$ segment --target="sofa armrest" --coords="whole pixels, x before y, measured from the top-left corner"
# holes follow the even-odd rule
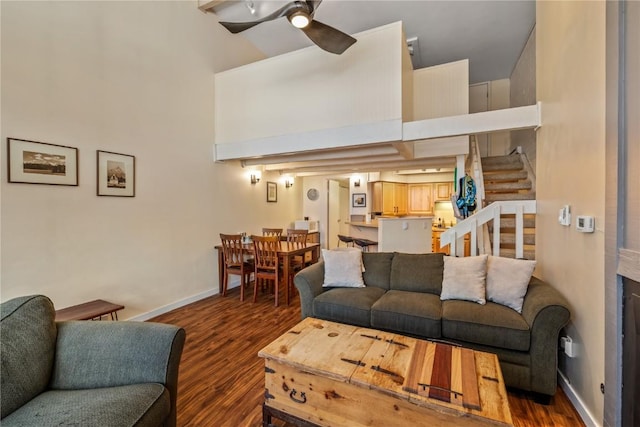
[[[172,406],[171,413],[167,425],[175,425],[178,372],[179,364],[185,340],[185,330],[176,326],[149,322],[117,321],[70,321],[57,323],[58,333],[53,371],[49,387],[56,389],[86,389],[145,383],[163,383],[170,393]]]
[[[319,261],[319,262],[307,267],[299,272],[294,278],[294,283],[299,292],[301,304],[301,312],[302,318],[313,316],[313,299],[324,291],[323,285],[324,281],[324,261]]]
[[[538,375],[532,375],[531,382],[531,387],[533,391],[549,395],[554,395],[557,385],[556,379],[558,338],[560,331],[569,321],[570,317],[569,305],[566,299],[552,286],[532,276],[524,301],[522,314],[531,329],[530,355],[531,359],[531,372],[542,373]]]

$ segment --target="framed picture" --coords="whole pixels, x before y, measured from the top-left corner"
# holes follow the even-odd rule
[[[7,138],[8,183],[23,183],[57,185],[78,186],[78,152],[77,148],[20,139]]]
[[[104,196],[135,197],[135,156],[123,154],[97,150],[97,196]]]
[[[267,182],[267,202],[277,202],[277,183],[275,182]]]
[[[354,193],[352,196],[352,206],[355,207],[366,207],[366,193]]]

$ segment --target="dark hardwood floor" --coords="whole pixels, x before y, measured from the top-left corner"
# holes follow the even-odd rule
[[[250,298],[243,302],[239,301],[239,289],[235,288],[224,297],[218,295],[201,300],[152,319],[154,321],[179,325],[185,329],[187,336],[180,367],[178,399],[178,426],[227,426],[231,427],[250,426],[261,426],[264,385],[264,361],[257,356],[258,351],[300,321],[299,299],[296,295],[289,306],[274,307],[272,295],[260,294],[257,303],[252,303]],[[515,427],[552,426],[584,426],[577,413],[560,388],[548,406],[537,404],[525,393],[509,390],[509,402]],[[380,425],[385,425],[382,419]]]

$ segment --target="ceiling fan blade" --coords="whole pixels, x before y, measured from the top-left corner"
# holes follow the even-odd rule
[[[320,4],[321,4],[322,0],[306,0],[306,2],[309,8],[309,14],[312,15],[316,11]]]
[[[244,22],[226,22],[220,21],[219,23],[225,27],[229,31],[235,34],[243,31],[253,27],[261,23],[279,18],[287,15],[295,9],[300,9],[300,5],[296,2],[292,2],[285,5],[279,9],[268,15],[264,17],[254,21]]]
[[[313,19],[307,27],[301,29],[306,35],[310,39],[320,48],[331,53],[337,54],[341,54],[358,40],[334,28]]]

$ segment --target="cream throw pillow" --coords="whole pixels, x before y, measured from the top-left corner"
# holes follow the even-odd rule
[[[528,260],[523,260],[500,257],[489,256],[487,264],[486,291],[488,300],[511,308],[520,313],[522,312],[523,300],[528,288],[528,285],[536,265],[536,261]]]
[[[334,250],[330,250],[322,249],[322,256],[324,261],[325,273],[323,287],[365,287],[362,275],[362,252],[358,250],[354,251]]]
[[[441,300],[446,300],[455,299],[472,301],[483,305],[486,303],[485,294],[485,282],[486,276],[487,254],[478,256],[462,257],[444,256],[444,267]]]

